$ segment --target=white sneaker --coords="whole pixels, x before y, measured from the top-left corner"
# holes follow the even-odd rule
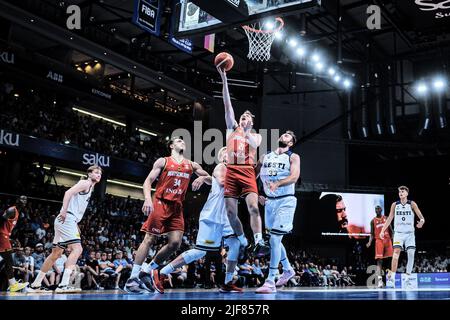
[[[82,291],[82,289],[81,288],[77,288],[69,286],[59,286],[55,289],[55,293],[78,293]]]
[[[26,294],[27,293],[32,293],[49,294],[53,294],[53,291],[50,290],[45,287],[42,286],[38,287],[34,287],[31,285],[25,289]]]
[[[257,293],[263,294],[267,294],[276,293],[277,291],[276,287],[274,282],[270,280],[266,280],[264,284],[255,291]]]

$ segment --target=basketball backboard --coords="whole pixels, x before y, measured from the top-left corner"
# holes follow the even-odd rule
[[[176,37],[191,36],[197,34],[203,34],[216,32],[230,26],[217,19],[211,14],[204,11],[196,5],[188,0],[181,0],[175,13],[178,19],[175,31]],[[249,12],[249,19],[240,24],[250,23],[265,16],[270,16],[296,14],[302,10],[313,6],[320,5],[321,0],[246,0]]]

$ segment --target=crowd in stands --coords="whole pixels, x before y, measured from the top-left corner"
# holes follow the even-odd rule
[[[136,161],[150,166],[160,155],[166,153],[164,142],[154,137],[149,136],[143,139],[138,131],[134,130],[127,132],[126,128],[91,116],[78,113],[72,109],[70,101],[55,98],[48,94],[37,89],[17,90],[12,83],[0,82],[0,104],[2,108],[0,115],[0,128],[16,132],[50,140],[61,143],[65,143],[110,156]]]

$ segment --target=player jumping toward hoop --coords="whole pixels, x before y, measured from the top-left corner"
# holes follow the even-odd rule
[[[236,120],[229,93],[226,72],[221,68],[221,64],[228,60],[224,60],[216,66],[223,82],[223,98],[225,110],[225,117],[227,129],[227,145],[228,161],[227,170],[225,178],[224,188],[225,204],[230,224],[238,238],[242,247],[246,247],[248,243],[244,233],[242,224],[238,216],[238,199],[244,196],[250,216],[250,223],[254,236],[255,247],[254,249],[257,256],[264,256],[269,253],[269,248],[264,242],[262,234],[262,224],[258,204],[258,193],[255,170],[255,161],[256,151],[260,144],[262,139],[261,135],[251,132],[253,125],[253,116],[251,112],[247,110],[239,117],[239,124]]]
[[[392,233],[392,229],[391,225],[384,233],[383,240],[380,236],[380,233],[385,224],[387,219],[386,216],[382,215],[383,210],[381,206],[377,205],[375,208],[376,216],[372,219],[371,224],[371,231],[369,240],[366,245],[368,249],[375,238],[375,260],[377,261],[378,289],[383,287],[382,273],[383,259],[392,257],[393,253],[392,240],[391,242]]]
[[[295,185],[300,176],[300,159],[299,155],[294,153],[290,150],[296,143],[296,135],[291,131],[287,131],[278,140],[279,146],[276,150],[262,157],[257,167],[261,166],[260,172],[260,176],[267,198],[260,197],[265,206],[265,223],[270,235],[270,267],[268,277],[263,285],[255,291],[258,293],[276,293],[276,287],[280,287],[286,284],[295,274],[295,273],[288,259],[285,247],[282,243],[283,236],[291,231],[293,227],[293,220],[296,208],[297,200],[295,196]],[[283,268],[283,272],[279,280],[275,284],[275,278],[278,271],[278,266],[281,261]]]
[[[225,179],[227,158],[226,147],[220,149],[218,155],[219,163],[215,168],[212,177],[205,180],[205,182],[212,185],[208,198],[200,214],[199,221],[199,228],[195,248],[184,252],[174,260],[168,264],[161,270],[160,274],[166,277],[175,270],[184,265],[200,259],[205,256],[207,251],[216,251],[220,250],[223,238],[225,246],[229,247],[224,285],[221,286],[220,291],[226,293],[238,293],[243,291],[232,283],[233,274],[237,264],[240,244],[230,226],[225,208],[223,183]]]
[[[70,277],[82,252],[80,232],[78,224],[82,219],[89,202],[94,186],[101,180],[102,174],[102,169],[98,166],[89,166],[87,173],[87,180],[81,180],[64,193],[63,204],[59,214],[56,218],[54,224],[54,233],[53,248],[51,254],[47,257],[34,281],[28,289],[29,292],[45,293],[49,291],[41,285],[42,282],[48,271],[52,268],[56,261],[64,252],[67,247],[71,249],[70,254],[66,261],[62,279],[54,293],[69,293],[82,291],[81,289],[69,286]]]
[[[416,246],[415,241],[415,230],[414,226],[415,218],[415,214],[419,217],[420,221],[416,224],[417,228],[421,228],[425,222],[424,218],[416,203],[413,201],[407,199],[410,190],[405,186],[401,186],[398,188],[400,200],[391,205],[390,213],[380,233],[380,238],[383,239],[385,231],[389,226],[393,219],[394,221],[394,232],[393,245],[394,251],[391,266],[391,270],[389,271],[386,286],[387,287],[395,288],[395,275],[397,270],[400,253],[403,248],[406,248],[408,258],[407,260],[406,273],[409,277],[406,281],[406,288],[411,287],[409,276],[412,272],[413,268],[415,251]]]
[[[124,289],[129,292],[140,293],[153,289],[160,293],[164,293],[164,288],[160,281],[158,268],[166,259],[180,247],[184,231],[183,202],[193,173],[199,176],[192,184],[192,190],[197,191],[209,175],[199,164],[184,158],[183,154],[186,148],[185,142],[180,137],[174,137],[167,143],[172,156],[157,159],[144,183],[143,190],[145,199],[142,210],[148,217],[141,229],[146,234],[138,249],[130,278],[127,282]],[[143,269],[142,264],[147,257],[150,248],[159,236],[167,234],[168,243],[159,250],[147,268]],[[151,185],[159,176],[153,201],[151,194]],[[145,281],[146,275],[150,275],[152,281]],[[140,278],[144,279],[145,283]]]

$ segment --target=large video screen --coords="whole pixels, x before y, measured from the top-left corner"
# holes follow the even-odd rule
[[[324,236],[348,238],[361,239],[368,237],[371,229],[370,225],[371,221],[375,216],[375,207],[380,206],[384,210],[384,195],[379,194],[346,193],[336,192],[323,192],[320,194],[317,214],[317,222],[322,230],[321,235]],[[321,221],[325,222],[322,225]]]
[[[321,240],[338,244],[350,241],[352,243],[359,240],[368,240],[370,233],[370,222],[376,216],[375,207],[379,205],[382,209],[382,214],[387,215],[385,211],[385,199],[383,194],[361,193],[350,193],[337,191],[317,192],[301,192],[297,195],[298,203],[294,220],[294,227],[293,234],[305,240],[317,241]]]

